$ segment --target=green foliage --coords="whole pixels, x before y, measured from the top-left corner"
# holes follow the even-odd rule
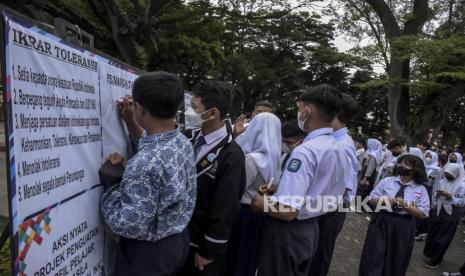
[[[11,275],[11,268],[10,249],[10,244],[8,240],[5,245],[1,248],[0,253],[0,275]]]
[[[440,137],[445,142],[454,142],[461,138],[463,148],[465,148],[465,118],[462,118],[465,103],[462,101],[465,90],[465,1],[451,1],[431,0],[427,1],[428,9],[421,9],[421,12],[428,20],[419,33],[415,32],[410,35],[406,35],[402,32],[414,18],[412,0],[395,0],[385,1],[389,9],[384,9],[383,14],[375,11],[370,1],[338,0],[332,0],[327,13],[333,17],[339,31],[343,32],[356,45],[350,52],[362,60],[382,65],[387,76],[391,73],[391,62],[396,61],[404,62],[403,66],[408,65],[410,69],[402,74],[402,78],[385,78],[381,76],[365,78],[351,82],[351,91],[361,102],[368,103],[378,99],[387,105],[380,108],[385,112],[388,106],[387,99],[388,88],[400,83],[400,89],[408,94],[408,98],[403,98],[403,102],[396,103],[398,109],[407,107],[407,113],[402,113],[407,119],[406,125],[402,126],[411,137],[413,141],[423,139],[424,131],[429,128],[433,128],[444,133]],[[392,13],[396,21],[388,27],[398,24],[398,28],[401,32],[394,37],[389,37],[381,20]],[[365,109],[366,114],[374,114],[370,107]],[[418,3],[423,1],[414,1]]]
[[[255,102],[261,99],[268,99],[276,105],[278,114],[284,118],[295,117],[295,103],[300,89],[313,85],[326,82],[346,89],[350,70],[354,68],[370,68],[368,60],[355,57],[351,54],[339,53],[332,43],[335,30],[332,23],[322,23],[320,15],[311,11],[312,1],[262,0],[207,1],[203,0],[188,1],[176,0],[108,0],[82,1],[60,0],[53,1],[7,0],[7,4],[36,19],[51,23],[54,17],[62,17],[84,29],[95,36],[96,48],[147,71],[164,70],[177,73],[182,78],[187,89],[191,89],[196,83],[203,79],[215,78],[231,82],[236,88],[232,116],[236,116],[241,112],[252,110]],[[149,3],[154,4],[165,3],[147,18]]]

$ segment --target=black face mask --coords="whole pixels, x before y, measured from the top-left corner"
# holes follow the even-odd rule
[[[412,174],[412,169],[407,169],[404,167],[397,167],[396,172],[397,170],[397,173],[401,176],[408,176]]]
[[[397,157],[401,154],[399,153],[395,152],[397,153],[393,153],[394,158],[395,157]]]
[[[449,175],[444,175],[447,180],[451,182],[455,180],[455,178]]]
[[[449,160],[450,163],[456,163],[458,161],[456,160]]]

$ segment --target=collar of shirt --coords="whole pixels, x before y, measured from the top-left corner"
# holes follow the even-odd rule
[[[178,130],[174,130],[172,131],[154,134],[153,135],[145,136],[141,137],[139,143],[139,150],[148,145],[154,143],[169,139],[175,136],[178,132]]]
[[[405,184],[403,183],[402,182],[399,175],[398,177],[397,175],[396,179],[396,183],[397,182],[401,185],[407,185],[412,187],[412,188],[416,187],[416,184],[414,180],[412,180]]]
[[[343,127],[345,128],[342,128],[334,132],[333,135],[336,139],[348,134],[348,130],[347,127]]]
[[[304,142],[310,141],[311,140],[317,137],[324,135],[333,135],[333,129],[331,128],[321,128],[319,129],[313,130],[312,132],[308,134],[304,140]]]
[[[223,127],[213,132],[206,135],[203,135],[202,131],[199,135],[199,137],[202,136],[204,136],[205,140],[207,145],[217,142],[227,136],[227,132],[226,125],[223,126]]]

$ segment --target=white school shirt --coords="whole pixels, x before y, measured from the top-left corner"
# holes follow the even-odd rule
[[[216,146],[228,135],[226,127],[226,125],[223,126],[223,127],[205,136],[202,132],[199,134],[196,140],[201,136],[204,136],[206,143],[200,147],[200,151],[199,149],[197,156],[196,154],[196,163],[197,163],[209,152]]]
[[[312,131],[307,136],[302,144],[295,148],[290,157],[283,174],[279,183],[277,192],[271,198],[271,200],[294,208],[298,210],[297,220],[303,220],[319,216],[325,213],[323,208],[317,208],[318,201],[320,201],[320,206],[323,206],[321,196],[326,195],[332,196],[335,199],[344,194],[345,188],[344,180],[345,174],[344,166],[339,165],[344,163],[346,159],[343,149],[339,146],[334,137],[332,128],[323,128]]]
[[[345,178],[344,180],[346,187],[347,198],[344,198],[344,202],[351,202],[356,194],[358,183],[358,178],[357,180],[358,172],[358,161],[356,156],[356,152],[355,145],[352,138],[348,133],[348,129],[345,127],[334,132],[333,136],[341,147],[343,148],[345,154],[346,160],[343,164],[345,167]]]
[[[403,199],[408,202],[415,202],[416,207],[427,217],[429,216],[430,207],[430,203],[429,196],[426,189],[423,185],[415,183],[413,180],[408,183],[403,185],[408,185],[404,191],[404,195]],[[379,182],[369,196],[369,200],[374,199],[378,199],[382,196],[386,196],[389,198],[394,198],[400,188],[401,182],[399,176],[394,176],[385,178]],[[408,211],[402,210],[397,213],[402,214],[408,214]]]
[[[266,184],[265,180],[260,173],[254,159],[250,155],[246,155],[245,158],[246,183],[244,193],[241,199],[241,203],[250,205],[254,196],[256,195],[258,191],[260,186]]]

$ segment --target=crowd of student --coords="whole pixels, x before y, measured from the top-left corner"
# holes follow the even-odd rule
[[[416,183],[421,184],[412,196],[430,201],[430,208],[426,208],[427,201],[424,205],[424,216],[415,216],[415,222],[404,223],[391,233],[401,233],[385,237],[380,241],[390,246],[398,244],[397,248],[406,249],[411,252],[414,240],[421,242],[426,241],[423,253],[427,260],[425,267],[432,269],[438,269],[455,235],[459,222],[465,211],[465,172],[462,154],[446,146],[438,147],[436,143],[422,142],[415,147],[409,147],[395,140],[390,140],[384,147],[378,139],[368,139],[366,151],[362,139],[354,138],[357,149],[357,156],[359,167],[359,192],[362,197],[372,196],[378,194],[380,190],[386,190],[385,186],[388,182],[389,177],[396,173],[402,175],[403,172],[398,170],[398,166],[409,156],[417,156],[425,168],[415,168],[419,165],[410,161],[411,166],[414,171],[419,171],[414,179]],[[398,249],[393,251],[399,260],[407,260],[404,265],[407,270],[410,253]],[[465,275],[465,263],[459,272],[444,272],[443,275],[452,275],[458,276]],[[383,226],[374,215],[373,218],[366,217],[371,221],[370,228],[377,223],[379,229]],[[393,228],[393,220],[389,220],[390,225],[384,225],[388,230]],[[370,244],[376,244],[376,240],[371,240]],[[427,197],[419,196],[425,194],[426,190]],[[373,256],[370,261],[374,260]]]
[[[132,97],[126,97],[119,106],[122,117],[137,151],[128,162],[117,153],[111,155],[100,171],[102,180],[107,186],[101,200],[101,212],[107,228],[120,238],[113,275],[246,276],[328,275],[336,239],[343,226],[347,213],[339,210],[349,207],[357,195],[367,199],[370,205],[381,210],[372,214],[360,263],[359,275],[406,275],[416,232],[419,240],[426,239],[425,256],[432,258],[429,267],[437,267],[451,241],[460,217],[460,206],[465,205],[465,173],[460,154],[451,153],[448,162],[425,144],[419,149],[409,148],[407,152],[403,145],[393,140],[384,151],[381,141],[374,139],[351,138],[346,125],[360,108],[354,99],[329,85],[319,85],[304,91],[296,102],[298,109],[295,120],[281,125],[281,121],[273,112],[273,106],[267,101],[257,103],[249,121],[242,115],[232,125],[225,120],[232,101],[233,87],[221,81],[202,81],[193,87],[191,105],[185,112],[186,123],[195,129],[183,132],[176,128],[176,113],[184,98],[184,90],[176,75],[164,72],[153,72],[141,76],[134,82]]]

